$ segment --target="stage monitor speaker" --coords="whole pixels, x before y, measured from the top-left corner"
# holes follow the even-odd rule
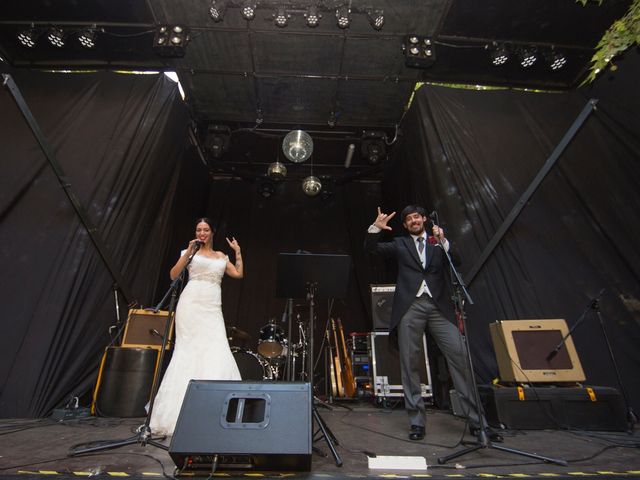
[[[169,317],[167,311],[162,311],[154,312],[153,310],[133,309],[130,310],[125,329],[121,346],[126,347],[148,347],[160,349],[162,345],[162,337],[165,331],[166,323]],[[166,347],[169,350],[172,344],[173,332],[173,324],[169,330],[169,337]]]
[[[212,465],[217,459],[217,470],[253,469],[262,470],[308,471],[311,467],[312,437],[311,384],[300,382],[269,382],[192,380],[189,384],[176,425],[169,452],[180,473],[211,472]]]
[[[145,405],[149,402],[155,372],[158,365],[159,351],[152,348],[132,348],[108,347],[103,356],[94,392],[91,413],[96,415],[110,417],[146,417]]]
[[[531,383],[581,382],[586,379],[572,339],[568,336],[563,346],[553,355],[554,350],[569,333],[565,319],[532,319],[530,320],[503,320],[490,324],[490,330],[498,365],[500,380],[506,382]]]
[[[380,331],[388,331],[390,322],[391,311],[395,289],[395,284],[379,284],[377,285],[370,285],[371,293],[371,303],[373,330]]]

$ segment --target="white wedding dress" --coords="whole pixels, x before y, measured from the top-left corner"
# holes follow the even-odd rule
[[[229,346],[221,306],[221,283],[229,257],[212,258],[196,254],[188,267],[189,280],[180,297],[175,313],[175,344],[172,358],[164,376],[154,403],[150,425],[152,432],[159,435],[172,435],[188,384],[191,379],[202,380],[241,380],[240,373]]]

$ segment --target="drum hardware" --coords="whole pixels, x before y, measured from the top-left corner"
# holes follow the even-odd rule
[[[261,355],[267,358],[274,358],[284,356],[287,354],[285,342],[284,333],[282,328],[275,324],[275,320],[273,318],[269,323],[261,328],[259,338],[257,350]]]
[[[247,343],[251,341],[252,337],[249,333],[234,326],[226,326],[226,332],[227,336],[230,346],[240,347],[244,347]]]
[[[270,380],[275,380],[277,375],[270,363],[260,355],[249,350],[245,350],[238,347],[232,347],[231,350],[241,375],[241,379],[244,381],[249,380],[259,381]]]

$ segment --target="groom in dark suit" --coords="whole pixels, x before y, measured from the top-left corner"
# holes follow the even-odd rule
[[[373,224],[369,227],[365,242],[365,248],[368,252],[394,257],[399,265],[389,328],[391,342],[398,344],[405,405],[410,421],[409,439],[420,440],[424,438],[426,421],[425,406],[421,395],[420,380],[421,346],[423,333],[428,332],[441,350],[447,362],[454,386],[460,398],[463,411],[467,414],[471,434],[477,434],[480,422],[474,398],[473,379],[469,370],[465,344],[458,329],[452,322],[455,316],[446,277],[449,267],[445,252],[449,252],[450,246],[442,228],[434,224],[431,227],[432,238],[425,230],[430,224],[422,207],[411,205],[404,208],[401,214],[402,223],[409,235],[394,238],[391,242],[378,242],[382,230],[393,230],[387,225],[396,213],[384,214],[378,207],[378,214]],[[499,434],[489,430],[488,434],[492,441],[502,441]]]

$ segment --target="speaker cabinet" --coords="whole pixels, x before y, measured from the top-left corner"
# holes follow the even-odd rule
[[[166,323],[169,319],[167,311],[159,311],[157,312],[140,309],[130,309],[125,329],[121,346],[126,347],[148,347],[160,349],[162,345],[162,337],[165,331]],[[173,332],[173,325],[170,326],[166,348],[169,350],[172,344]]]
[[[530,320],[504,320],[490,324],[490,330],[499,370],[500,379],[505,382],[534,383],[581,382],[585,380],[585,376],[573,342],[570,336],[566,322],[562,319],[532,319]],[[557,353],[553,353],[564,338],[564,343]]]
[[[151,348],[132,348],[108,347],[103,356],[93,396],[91,412],[96,415],[111,417],[146,417],[145,405],[149,402],[155,372],[158,367],[159,351]]]
[[[374,391],[374,396],[383,398],[390,397],[404,397],[400,369],[400,361],[398,356],[390,351],[389,346],[389,336],[388,332],[370,332],[370,351]],[[433,395],[426,340],[426,336],[423,333],[422,351],[420,359],[424,359],[424,364],[421,362],[420,378],[422,394],[422,398],[431,398]]]
[[[269,382],[192,380],[189,384],[181,409],[169,450],[170,455],[181,473],[196,472],[210,472],[213,462],[217,460],[218,470],[248,469],[265,470],[309,471],[311,467],[312,439],[312,420],[310,384],[301,382]]]
[[[388,331],[390,322],[391,311],[395,289],[395,284],[379,284],[370,286],[371,292],[371,308],[372,314],[373,330],[380,331]]]

